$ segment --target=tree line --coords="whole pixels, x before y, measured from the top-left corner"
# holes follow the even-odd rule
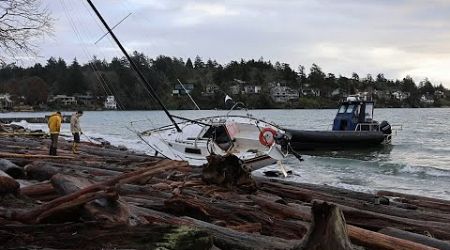
[[[191,94],[202,109],[222,108],[224,93],[229,93],[230,86],[235,85],[237,79],[244,85],[257,85],[262,87],[262,92],[258,94],[237,94],[234,98],[245,103],[251,108],[334,108],[343,96],[367,91],[372,94],[379,107],[419,107],[424,105],[419,99],[425,95],[436,100],[428,105],[441,106],[450,104],[448,98],[436,97],[436,91],[442,92],[446,96],[450,96],[449,91],[440,84],[435,86],[426,78],[417,85],[409,75],[397,80],[386,79],[381,72],[374,77],[370,74],[361,77],[355,73],[348,77],[325,72],[315,63],[307,70],[302,64],[295,69],[286,63],[266,61],[265,59],[232,61],[222,65],[211,59],[204,61],[199,55],[192,60],[165,56],[159,56],[153,59],[139,52],[132,52],[132,58],[163,102],[171,109],[192,109],[194,106],[186,96],[172,95],[172,90],[179,80],[185,84],[192,84],[194,88]],[[50,95],[64,94],[69,96],[90,93],[95,96],[114,95],[122,109],[158,109],[157,104],[139,80],[125,57],[114,57],[110,62],[95,57],[87,63],[81,64],[75,59],[68,63],[63,59],[50,57],[44,65],[38,63],[33,66],[25,68],[13,64],[0,66],[0,93],[7,92],[11,94],[24,97],[26,104],[31,105],[45,104]],[[275,82],[301,92],[306,89],[317,90],[318,96],[301,96],[296,100],[285,103],[275,103],[270,97],[270,89]],[[390,98],[388,93],[400,91],[408,94],[407,98],[402,100]],[[208,85],[215,85],[217,91],[209,95],[204,94]],[[382,97],[372,93],[384,93]]]

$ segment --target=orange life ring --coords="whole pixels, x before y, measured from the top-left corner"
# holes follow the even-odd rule
[[[270,128],[264,128],[260,131],[259,138],[259,142],[263,145],[268,147],[272,146],[275,142],[275,136],[277,132],[274,129]]]

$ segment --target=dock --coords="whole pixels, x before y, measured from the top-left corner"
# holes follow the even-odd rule
[[[71,142],[62,138],[59,142],[58,156],[47,156],[50,140],[46,135],[38,136],[0,136],[0,239],[3,248],[92,249],[268,249],[341,249],[406,249],[450,249],[450,201],[379,190],[375,193],[364,193],[329,186],[290,182],[289,179],[273,179],[253,176],[235,164],[231,156],[210,158],[209,163],[203,167],[191,167],[186,162],[169,160],[130,151],[118,147],[82,142],[79,148],[80,154],[71,153]]]

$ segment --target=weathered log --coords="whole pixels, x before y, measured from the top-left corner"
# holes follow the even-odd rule
[[[271,201],[257,196],[253,195],[248,197],[252,200],[264,210],[270,211],[279,216],[283,218],[290,218],[299,219],[305,221],[311,221],[311,211],[310,207],[302,206],[298,205],[295,207],[290,206]]]
[[[305,224],[300,221],[295,221],[290,220],[278,219],[260,211],[259,209],[252,204],[244,205],[242,200],[238,203],[234,203],[231,199],[225,202],[220,200],[214,200],[199,196],[193,197],[182,194],[165,201],[166,209],[163,211],[168,211],[178,215],[186,215],[201,220],[210,222],[214,220],[225,220],[227,226],[231,225],[257,222],[261,224],[261,233],[265,235],[275,236],[288,239],[301,239],[307,230]],[[234,211],[231,213],[227,212],[229,211]]]
[[[370,249],[391,250],[437,250],[437,248],[432,247],[406,240],[393,237],[379,233],[348,225],[347,228],[350,239],[356,244],[367,247]]]
[[[27,177],[30,179],[41,181],[49,180],[52,176],[60,172],[60,169],[48,163],[42,162],[35,162],[24,167]]]
[[[423,200],[419,200],[404,198],[397,198],[396,200],[401,201],[399,202],[410,204],[419,207],[435,211],[441,213],[443,213],[450,214],[450,205],[445,202],[440,202]]]
[[[259,183],[260,189],[270,193],[276,194],[282,197],[298,201],[310,202],[310,199],[316,199],[331,202],[345,206],[367,211],[389,215],[416,220],[443,222],[448,222],[450,219],[450,215],[443,213],[438,213],[430,211],[412,210],[381,204],[377,205],[372,202],[367,202],[367,198],[362,200],[358,200],[344,196],[331,195],[331,194],[324,192],[306,189],[288,185],[277,182],[265,182],[260,180]]]
[[[104,225],[100,223],[93,223],[86,222],[82,223],[47,224],[33,225],[5,225],[0,228],[0,240],[3,249],[178,249],[182,250],[199,249],[211,249],[212,245],[212,238],[207,232],[190,227],[185,226],[159,225],[154,224],[150,225],[127,226],[119,225]]]
[[[111,223],[128,224],[130,216],[129,217],[129,212],[125,203],[120,201],[115,196],[115,199],[98,199],[92,202],[86,203],[83,207],[85,216],[91,219],[98,221],[110,222]],[[91,185],[96,184],[91,180],[79,177],[57,174],[52,177],[51,182],[57,191],[62,194],[68,194],[76,192]]]
[[[186,166],[186,162],[176,162],[167,160],[163,160],[158,165],[147,168],[142,169],[134,172],[122,174],[107,181],[89,186],[73,193],[67,194],[39,207],[39,208],[31,210],[24,214],[15,214],[14,217],[16,220],[28,223],[34,223],[38,222],[40,215],[53,208],[77,199],[81,196],[85,197],[82,200],[83,201],[87,199],[86,197],[92,197],[92,194],[103,190],[108,189],[108,187],[118,184],[131,183],[138,180],[143,177],[145,177],[171,169],[178,168]],[[89,199],[85,202],[92,200],[93,199]],[[88,196],[89,192],[91,195]],[[106,193],[104,195],[108,196]]]
[[[48,180],[54,175],[58,173],[73,174],[81,175],[84,174],[89,174],[95,176],[115,176],[121,174],[120,172],[82,166],[79,166],[71,164],[66,164],[52,163],[40,161],[36,161],[31,164],[27,165],[25,168],[28,178],[42,181],[44,180]]]
[[[0,157],[5,158],[16,158],[35,159],[46,159],[50,158],[59,159],[68,159],[66,160],[74,159],[74,157],[72,156],[55,156],[39,154],[24,154],[8,153],[0,152]]]
[[[57,195],[56,191],[50,182],[42,182],[36,184],[27,186],[20,189],[20,194],[23,195],[33,198],[36,198],[52,194]]]
[[[67,175],[60,174],[56,174],[51,178],[50,182],[59,194],[65,195],[79,191],[79,190],[95,184],[95,182],[89,179],[83,178]]]
[[[222,227],[209,223],[187,217],[178,217],[165,213],[149,209],[132,206],[130,206],[133,211],[140,216],[145,217],[148,221],[152,222],[169,224],[180,225],[185,225],[199,228],[206,231],[212,235],[214,244],[221,249],[246,249],[244,250],[253,249],[292,249],[292,247],[301,241],[295,240],[287,240],[279,238],[236,231],[231,229]]]
[[[22,167],[20,167],[8,160],[4,159],[0,159],[0,171],[2,171],[6,173],[13,178],[17,179],[24,178],[25,174],[25,173]]]
[[[407,194],[396,192],[382,190],[377,192],[377,195],[384,196],[399,197],[411,200],[424,201],[434,202],[437,203],[441,203],[445,204],[450,205],[450,200],[447,200],[429,197],[421,196],[417,195]]]
[[[321,203],[313,202],[312,211],[313,218],[311,226],[302,244],[297,249],[303,249],[337,250],[346,250],[353,249],[347,234],[347,229],[344,217],[342,213],[337,206],[325,202],[320,204]]]
[[[49,208],[50,209],[42,211],[38,216],[34,217],[32,223],[39,223],[44,220],[50,217],[57,217],[59,213],[65,214],[69,210],[78,208],[83,205],[93,200],[101,199],[105,198],[106,199],[117,199],[117,193],[106,190],[102,191],[87,193],[79,196],[74,199],[68,201]]]
[[[122,171],[119,171],[107,169],[100,167],[96,167],[88,166],[88,164],[83,163],[85,162],[80,161],[80,164],[75,164],[72,160],[71,163],[64,163],[54,162],[50,164],[53,166],[62,169],[66,169],[78,172],[82,172],[88,174],[90,174],[96,176],[113,176],[118,175],[124,172],[125,172],[123,168]]]
[[[369,203],[375,203],[376,199],[380,204],[388,205],[390,200],[382,195],[378,195],[367,193],[350,190],[342,188],[325,185],[320,185],[316,184],[295,182],[282,179],[270,179],[257,176],[253,176],[258,185],[265,184],[281,184],[280,186],[290,187],[290,188],[302,190],[306,193],[308,192],[306,190],[312,191],[319,194],[325,194],[331,197],[344,197],[368,202]],[[318,199],[320,197],[314,197]]]
[[[7,174],[4,172],[0,170],[0,195],[12,194],[16,195],[19,191],[20,185],[17,181],[12,178]]]
[[[395,228],[389,227],[390,228],[385,228],[378,231],[380,233],[391,236],[397,238],[406,240],[418,243],[439,249],[446,250],[450,250],[450,243],[445,241],[440,240],[419,234],[409,232],[405,231]]]
[[[435,237],[445,240],[450,240],[450,223],[416,220],[387,215],[353,208],[341,205],[338,205],[343,212],[346,217],[347,223],[374,230],[379,230],[386,227],[390,227],[403,228],[406,230],[419,233],[428,231],[430,233]]]

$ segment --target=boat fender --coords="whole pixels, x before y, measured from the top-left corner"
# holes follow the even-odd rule
[[[260,131],[259,138],[259,142],[263,145],[269,147],[275,143],[275,137],[277,133],[274,129],[270,128],[264,128]]]
[[[391,134],[392,132],[391,125],[386,121],[382,121],[380,124],[380,130],[385,134]]]

